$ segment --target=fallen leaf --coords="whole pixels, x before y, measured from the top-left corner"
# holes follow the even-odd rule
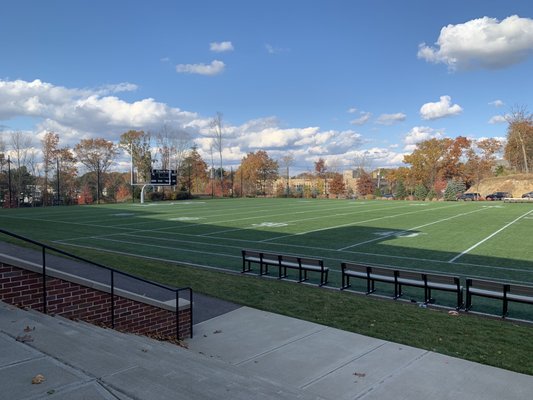
[[[220,330],[216,330],[212,333],[214,334],[218,334],[223,332]]]
[[[35,327],[31,328],[28,326],[27,325],[25,329],[24,327],[24,332],[28,332],[36,330],[35,329]]]
[[[17,336],[16,339],[17,341],[22,342],[31,342],[33,341],[33,337],[31,335],[27,334],[22,336]]]
[[[453,316],[459,316],[459,312],[454,310],[450,310],[449,312],[448,310],[448,315]]]
[[[365,377],[366,375],[366,373],[364,373],[354,372],[353,375],[359,377]]]
[[[32,384],[39,384],[45,381],[45,377],[41,374],[37,374],[32,380]]]

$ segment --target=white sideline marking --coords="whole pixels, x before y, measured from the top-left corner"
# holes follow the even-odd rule
[[[368,240],[338,249],[339,251],[343,251],[354,247],[373,242],[381,240],[387,237],[393,236],[402,237],[414,237],[412,236],[407,236],[413,233],[412,231],[419,229],[442,222],[447,221],[452,219],[470,214],[484,210],[482,209],[478,209],[473,211],[465,213],[461,213],[454,216],[449,217],[428,223],[415,227],[402,231],[393,231],[386,235],[384,234],[377,238]]]
[[[275,240],[282,239],[288,237],[298,236],[327,230],[336,229],[343,227],[352,226],[384,219],[393,218],[405,215],[428,211],[435,210],[435,208],[426,209],[414,211],[374,218],[366,220],[353,222],[345,224],[334,226],[317,229],[309,231],[275,237],[258,241],[261,242],[269,242]],[[452,207],[457,207],[457,204],[447,206],[438,208],[441,209]],[[343,250],[342,248],[337,250]],[[347,248],[352,247],[348,246]]]
[[[479,242],[475,244],[466,250],[456,256],[450,260],[449,259],[449,263],[453,263],[454,262],[459,258],[466,254],[477,247],[493,237],[499,233],[519,220],[525,217],[529,214],[533,212],[533,210],[531,210],[520,216],[503,227],[498,230]]]
[[[208,268],[225,271],[234,271],[234,270],[221,267],[216,267],[200,264],[196,264],[176,259],[168,259],[125,252],[97,247],[68,243],[64,243],[61,241],[53,241],[59,243],[70,246],[89,249],[147,259],[165,261],[176,264],[181,264],[190,265]],[[389,255],[376,253],[349,251],[345,253],[385,258],[406,260],[432,262],[438,264],[449,264],[449,262],[444,260]],[[458,262],[454,265],[460,265],[478,267],[494,270],[509,271],[519,272],[529,274],[533,273],[533,270],[528,269],[500,267],[481,264],[467,263]],[[302,248],[335,252],[338,250],[297,245],[283,245],[293,248]],[[232,248],[240,250],[242,246],[216,244],[210,243],[209,246],[216,247]],[[199,242],[162,238],[158,239],[174,242],[190,244],[198,244]],[[168,249],[179,251],[205,253],[205,251],[202,252],[184,248],[178,248],[174,246]],[[217,253],[221,257],[240,258],[240,256],[236,256],[229,254],[225,254]],[[323,260],[341,261],[341,258],[336,258],[324,256]],[[380,263],[373,263],[377,265],[393,267],[398,265],[392,265]],[[140,244],[137,242],[121,241],[127,244]],[[146,247],[153,247],[154,245],[143,243],[142,245]],[[126,234],[126,236],[143,237],[138,235]],[[330,271],[341,272],[335,268],[330,268]],[[238,240],[237,241],[258,243],[254,241]],[[196,236],[198,235],[180,234],[187,236]],[[116,242],[122,242],[118,240],[113,240]],[[93,239],[99,239],[97,236]]]
[[[186,216],[182,217],[170,218],[169,221],[194,221],[202,219],[203,218],[197,217],[184,217]]]

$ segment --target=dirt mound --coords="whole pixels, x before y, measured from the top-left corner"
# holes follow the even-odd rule
[[[516,175],[511,175],[487,178],[482,180],[480,183],[469,188],[468,192],[477,192],[484,196],[497,191],[510,192],[515,197],[520,197],[527,192],[533,191],[533,174],[514,174]]]

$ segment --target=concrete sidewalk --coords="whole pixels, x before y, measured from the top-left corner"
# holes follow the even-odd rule
[[[223,315],[203,322],[195,326],[195,337],[187,341],[189,349],[226,362],[282,385],[302,390],[310,395],[332,400],[353,399],[441,400],[462,398],[472,400],[523,400],[531,398],[533,391],[533,377],[438,354],[432,352],[351,333],[296,319],[243,307]]]

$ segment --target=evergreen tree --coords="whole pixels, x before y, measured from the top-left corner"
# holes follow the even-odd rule
[[[416,186],[415,189],[414,195],[417,200],[425,200],[426,196],[427,198],[428,191],[427,189],[424,185],[420,184]]]
[[[407,192],[403,182],[403,180],[399,180],[397,184],[396,191],[396,198],[404,200],[407,196]]]

